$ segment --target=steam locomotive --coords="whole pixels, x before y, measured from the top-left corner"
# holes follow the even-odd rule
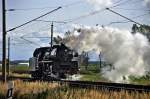
[[[33,52],[33,57],[29,59],[29,63],[31,70],[30,72],[32,77],[34,78],[45,79],[65,79],[66,77],[66,75],[70,75],[77,74],[78,72],[78,53],[76,51],[72,50],[62,43],[58,45],[54,45],[51,47],[43,47],[35,49],[34,54]]]

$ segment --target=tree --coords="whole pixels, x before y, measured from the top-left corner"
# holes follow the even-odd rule
[[[85,67],[86,71],[88,69],[89,59],[88,52],[82,51],[81,55],[80,56],[80,65],[86,66]]]
[[[132,33],[135,34],[138,30],[138,26],[135,24],[133,24],[132,29]]]
[[[138,32],[146,36],[150,42],[150,26],[148,25],[140,25],[139,27],[135,24],[133,24],[132,29],[132,33],[134,34]]]

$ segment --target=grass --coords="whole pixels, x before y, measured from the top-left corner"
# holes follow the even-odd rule
[[[103,77],[102,76],[100,72],[99,65],[91,64],[89,65],[87,70],[86,71],[85,66],[80,66],[80,72],[79,73],[83,76],[79,79],[81,80],[90,81],[109,81],[107,80]]]
[[[29,74],[24,74],[26,73],[21,74],[15,73],[10,73],[10,76],[19,77],[31,77],[31,75]]]
[[[89,89],[73,88],[69,88],[66,84],[66,86],[63,85],[61,86],[56,83],[38,82],[24,82],[17,80],[16,82],[15,80],[15,85],[13,97],[15,99],[149,99],[150,95],[150,93],[140,92],[142,93],[136,92],[131,92],[129,93],[123,90],[119,92],[113,91],[104,90],[94,89]],[[5,83],[0,82],[0,99],[5,99],[7,88]]]
[[[15,85],[13,97],[15,99],[149,99],[150,95],[150,93],[140,92],[142,93],[136,92],[132,92],[128,93],[128,92],[123,90],[119,92],[106,90],[90,89],[74,88],[70,88],[70,87],[66,85],[67,86],[62,85],[61,87],[58,83],[37,82],[24,82],[19,80],[15,80],[17,81],[14,81]],[[80,69],[81,69],[80,73],[82,76],[81,80],[96,81],[108,81],[102,77],[99,71],[98,66],[94,65],[90,65],[87,70],[85,70],[83,65]],[[0,99],[6,99],[7,88],[7,84],[5,83],[0,82]],[[130,79],[134,82],[141,83],[141,84],[147,82],[148,84],[148,78],[144,77],[139,78],[133,77],[131,75]],[[16,67],[18,71],[19,70],[25,70],[28,68],[22,67]],[[27,74],[21,74],[23,75],[17,74],[13,74],[11,75],[20,76],[30,76]]]
[[[129,79],[130,77],[130,82],[135,84],[139,84],[150,85],[150,77],[149,76],[145,76],[139,77],[130,76]]]
[[[87,70],[85,70],[85,66],[80,66],[80,73],[82,76],[80,80],[93,81],[104,81],[108,82],[109,81],[110,82],[108,79],[104,78],[100,72],[99,67],[99,65],[97,64],[91,64],[89,65]],[[134,84],[149,85],[150,85],[150,76],[140,76],[142,77],[129,76],[130,83]]]
[[[14,99],[33,99],[30,97],[33,97],[35,99],[41,99],[37,97],[39,97],[39,94],[41,98],[42,96],[43,98],[44,94],[42,94],[48,90],[55,88],[59,87],[58,86],[58,85],[57,83],[53,83],[49,84],[48,82],[24,82],[19,80],[15,80],[17,81],[14,81],[14,87],[15,85],[14,91],[14,95],[13,93]],[[7,84],[5,83],[0,82],[0,99],[4,99],[6,98],[7,88]]]
[[[16,66],[12,65],[10,67],[10,71],[28,71],[29,69],[30,68],[26,65],[14,65]],[[0,73],[2,70],[2,66],[0,66]]]
[[[81,80],[92,81],[108,81],[107,79],[103,77],[101,73],[100,74],[99,64],[96,64],[90,63],[87,70],[85,70],[85,66],[80,66],[80,71],[79,73],[83,76],[79,79]],[[30,77],[30,74],[23,74],[11,73],[11,72],[16,71],[28,71],[29,69],[29,67],[25,65],[17,65],[15,66],[11,66],[10,70],[10,75],[18,77]],[[130,82],[135,84],[139,84],[150,85],[150,77],[145,76],[141,77],[137,77],[132,76],[128,77],[130,78]],[[1,73],[1,65],[0,67],[0,75]]]

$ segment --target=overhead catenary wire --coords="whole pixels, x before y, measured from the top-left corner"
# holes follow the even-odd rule
[[[116,3],[114,4],[117,4],[125,0],[118,0],[114,2]]]
[[[41,36],[37,37],[35,36],[31,36],[29,37],[22,37],[25,38],[51,38],[49,37],[41,37],[43,36],[39,37]]]
[[[35,21],[48,22],[60,23],[64,23],[64,24],[68,22],[62,21],[53,21],[41,20],[35,20]]]
[[[89,16],[91,16],[96,14],[100,12],[105,10],[105,8],[104,9],[98,10],[97,11],[94,11],[84,15],[81,15],[82,16],[76,17],[76,18],[68,19],[63,21],[68,21],[68,22],[64,22],[65,25],[66,23],[70,23],[77,20],[80,20],[81,19]],[[127,2],[127,0],[123,2],[121,2],[121,1],[123,1],[123,0],[120,0],[120,1],[114,3],[114,6],[112,6],[110,8],[113,8],[117,6],[120,6],[121,4],[123,4]],[[75,2],[67,5],[64,5],[64,7],[70,6],[76,4],[76,3],[80,3],[79,1],[78,2]],[[118,2],[119,4],[117,4]],[[120,2],[120,3],[119,2]],[[115,5],[116,4],[116,5]],[[11,29],[10,29],[11,30]],[[13,30],[13,29],[12,30]]]
[[[23,11],[36,10],[42,10],[40,9],[44,10],[43,9],[55,8],[59,6],[48,6],[46,7],[39,7],[35,8],[37,7],[33,8],[12,8],[5,10],[8,11]],[[79,0],[79,1],[74,2],[67,4],[59,5],[63,8],[66,8],[72,6],[79,4],[80,4],[84,1]]]
[[[82,15],[78,17],[70,19],[62,20],[65,21],[66,23],[70,23],[74,21],[79,20],[83,18],[85,18],[89,16],[91,16],[104,11],[106,10],[105,6],[104,8],[91,12],[87,13],[89,14]],[[126,1],[121,0],[119,1],[114,2],[114,4],[108,8],[113,8],[117,7],[121,5],[129,2],[129,0],[125,0]],[[130,0],[131,1],[133,0]],[[121,2],[122,1],[124,2]]]
[[[62,8],[63,7],[59,7],[51,11],[47,12],[47,13],[40,16],[29,21],[15,27],[6,31],[7,32],[9,32],[21,27],[32,22],[45,16],[49,14],[58,10]]]
[[[119,13],[114,11],[109,8],[106,8],[107,10],[116,14],[132,22],[139,25],[143,25],[127,17],[122,15]]]
[[[124,8],[117,8],[119,7],[113,9],[125,10],[127,10],[130,11],[128,10],[135,11],[146,11],[150,12],[150,10],[148,9],[140,8],[136,9]]]
[[[114,7],[118,7],[122,5],[128,4],[129,2],[132,2],[132,4],[139,3],[138,1],[141,1],[141,0],[126,0],[118,3],[116,2],[116,4],[108,8],[114,8]],[[132,1],[133,1],[133,2]]]
[[[94,15],[100,12],[101,11],[95,11],[91,12],[85,15],[80,16],[76,18],[70,19],[68,19],[68,22],[64,22],[64,24],[67,23],[75,21],[89,16]],[[124,0],[122,0],[118,1],[118,2],[122,3],[120,5],[116,5],[119,6],[124,3],[122,2],[120,2]],[[45,20],[34,20],[37,21],[45,21],[46,22]],[[46,21],[48,22],[52,22],[53,21]],[[115,7],[115,6],[111,6],[114,7]],[[106,9],[101,9],[104,10]],[[127,3],[127,0],[126,1]],[[117,3],[117,2],[116,1],[116,3]],[[62,21],[62,23],[63,23],[63,22]],[[119,22],[118,21],[118,23],[119,23]],[[120,23],[121,23],[121,22],[120,21]]]
[[[127,23],[131,22],[132,21],[121,20],[119,21],[117,21],[111,22],[107,24],[106,25],[106,26],[114,24]],[[147,13],[133,17],[132,18],[132,19],[136,19],[146,15],[149,15],[149,13]]]
[[[83,18],[87,18],[86,17],[94,15],[101,12],[105,11],[105,9],[99,9],[101,10],[97,10],[84,15],[82,15],[78,17],[70,19],[64,20],[63,21],[67,22],[65,23],[70,23],[74,21],[79,20]]]
[[[28,40],[23,37],[19,37],[22,39],[28,42],[29,43],[33,44],[37,46],[41,46],[41,45],[32,41]]]

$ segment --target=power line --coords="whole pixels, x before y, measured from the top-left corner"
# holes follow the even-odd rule
[[[115,22],[111,22],[108,24],[106,26],[114,24],[123,23],[128,23],[132,21],[127,21],[125,22],[121,21],[117,21]]]
[[[134,9],[122,8],[114,8],[117,9],[126,10],[139,11],[146,11],[150,12],[150,10],[146,9]]]
[[[34,42],[26,39],[23,37],[19,37],[22,39],[26,41],[31,44],[33,44],[37,46],[40,46],[40,44]]]
[[[119,0],[114,2],[116,4],[121,2],[125,0]]]
[[[49,24],[42,26],[40,25],[41,27],[40,28],[37,28],[39,30],[33,31],[33,28],[32,31],[29,32],[25,34],[23,36],[25,36],[28,35],[29,33],[32,33],[32,32],[41,32],[41,31],[44,31],[45,29],[43,30],[43,28],[48,27],[49,26]],[[18,31],[17,32],[14,32],[16,35],[18,33],[21,31],[22,32],[22,31],[26,31],[24,27],[23,29],[19,30],[19,32]],[[31,25],[32,26],[36,24]],[[35,22],[37,22],[36,20]],[[37,25],[37,24],[36,25]],[[29,26],[28,27],[29,27]],[[49,28],[48,29],[49,29]],[[47,29],[46,30],[47,30]]]
[[[121,15],[121,14],[114,11],[109,8],[106,8],[107,10],[112,12],[128,20],[139,25],[143,25],[139,23],[125,16]]]
[[[98,10],[89,13],[84,15],[81,15],[82,16],[76,17],[77,18],[67,19],[67,20],[62,20],[68,23],[73,22],[73,21],[79,20],[83,18],[89,17],[88,16],[91,16],[101,12],[107,9],[105,8]],[[114,3],[114,6],[112,6],[110,8],[113,8],[129,2],[129,0],[126,0],[127,1],[121,2],[121,1],[123,1],[123,0],[117,1]],[[131,2],[132,0],[130,0]],[[120,3],[119,2],[120,2]],[[116,5],[115,4],[116,4]]]
[[[132,1],[134,0],[125,0],[126,1],[120,0],[124,2],[121,2],[113,6],[109,7],[110,8],[118,7],[119,6],[127,4]],[[138,1],[142,1],[140,0],[135,0],[136,1],[132,2],[132,4],[139,3]]]
[[[13,31],[14,30],[23,26],[36,20],[49,14],[58,10],[62,8],[63,7],[59,7],[47,13],[40,16],[29,21],[24,23],[25,24],[22,24],[13,28],[6,31],[7,32]]]
[[[23,11],[36,10],[42,10],[40,9],[44,10],[43,9],[55,8],[59,6],[46,6],[48,7],[44,7],[30,8],[19,9],[15,8],[17,9],[13,8],[6,10],[7,11]],[[75,5],[82,3],[82,1],[75,1],[77,2],[73,2],[68,4],[61,5],[62,8],[65,8]]]
[[[49,37],[22,37],[25,38],[51,38]]]
[[[69,23],[80,19],[85,18],[89,16],[91,16],[104,11],[106,9],[99,9],[101,10],[97,10],[89,13],[85,15],[84,15],[71,19],[63,20],[68,23]]]
[[[60,23],[64,23],[64,24],[68,22],[60,21],[53,21],[41,20],[35,20],[35,21],[48,22]]]
[[[14,43],[11,42],[11,45],[23,45],[23,44],[32,44],[32,45],[40,46],[41,45],[32,41],[28,40],[27,38],[31,39],[30,38],[41,38],[41,39],[44,38],[44,39],[47,39],[51,37],[42,37],[43,36],[33,37],[33,36],[30,36],[30,37],[25,37],[25,36],[22,36],[17,38],[15,37],[16,39],[13,39],[11,38],[11,40],[15,40],[18,39],[17,41],[14,42]],[[22,42],[22,40],[26,41],[26,43],[25,42]],[[18,38],[20,38],[19,40]],[[40,40],[41,41],[41,40]]]
[[[121,21],[110,22],[110,23],[106,25],[106,26],[114,24],[127,23],[131,22],[132,21],[121,20]],[[139,15],[131,18],[134,19],[132,18],[136,19],[149,14],[150,13],[146,13],[141,15]]]

